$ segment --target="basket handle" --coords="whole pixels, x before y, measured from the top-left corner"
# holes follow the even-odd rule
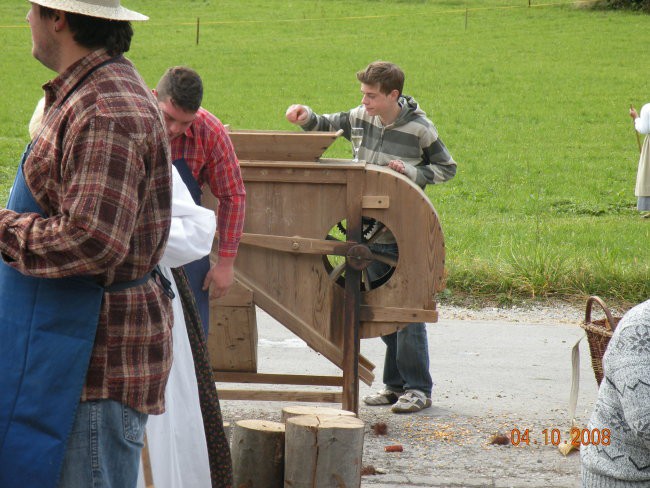
[[[590,296],[587,300],[586,305],[585,320],[585,324],[589,324],[591,321],[591,315],[593,303],[596,302],[602,309],[607,319],[607,327],[613,331],[615,327],[614,321],[610,311],[602,299],[597,296]]]

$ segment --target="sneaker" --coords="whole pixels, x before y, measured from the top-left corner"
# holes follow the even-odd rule
[[[400,396],[396,403],[391,407],[391,411],[395,413],[410,413],[417,412],[432,405],[431,398],[426,397],[424,393],[418,390],[407,390],[404,394]]]
[[[374,406],[383,405],[389,405],[393,404],[398,401],[399,395],[398,393],[387,389],[383,389],[376,393],[363,398],[364,403],[368,405]]]

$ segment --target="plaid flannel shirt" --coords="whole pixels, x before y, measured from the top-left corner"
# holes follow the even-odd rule
[[[219,202],[217,213],[217,223],[219,239],[219,256],[235,258],[243,229],[245,213],[245,190],[237,157],[234,148],[225,128],[219,119],[205,109],[200,108],[195,119],[186,132],[171,141],[172,160],[184,158],[198,184],[202,187],[206,182]]]
[[[147,274],[160,260],[168,237],[171,214],[171,178],[170,155],[163,121],[154,98],[132,64],[122,56],[103,66],[111,57],[101,48],[81,59],[44,87],[46,99],[42,130],[32,143],[31,152],[24,165],[25,180],[36,201],[49,217],[43,218],[37,214],[20,214],[4,209],[0,209],[0,250],[8,264],[25,274],[41,278],[89,275],[102,285],[134,280]],[[164,391],[171,364],[171,303],[156,284],[150,281],[142,285],[104,294],[94,346],[81,400],[113,399],[144,413],[155,414],[164,411]]]

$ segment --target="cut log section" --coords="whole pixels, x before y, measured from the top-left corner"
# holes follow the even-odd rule
[[[285,433],[285,425],[281,423],[262,420],[242,420],[235,422],[232,442],[233,486],[239,488],[283,488],[283,482]]]
[[[281,422],[284,423],[290,418],[300,415],[331,416],[349,416],[356,417],[355,413],[350,411],[328,407],[296,405],[290,405],[282,408]]]
[[[285,486],[295,488],[314,488],[337,487],[360,488],[364,431],[364,422],[356,417],[348,416],[324,416],[302,415],[289,418],[286,423],[285,456]]]

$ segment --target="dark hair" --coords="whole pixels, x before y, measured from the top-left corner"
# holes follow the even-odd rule
[[[379,85],[379,91],[387,95],[394,90],[398,90],[400,96],[402,93],[405,77],[402,70],[396,65],[392,63],[383,61],[375,61],[367,66],[364,70],[359,71],[356,75],[358,80],[362,83],[370,85]]]
[[[177,66],[168,69],[160,79],[156,88],[158,99],[163,102],[169,99],[179,108],[188,112],[195,112],[200,108],[203,95],[203,86],[202,81],[198,73],[189,67]]]
[[[126,21],[118,21],[94,17],[68,12],[64,12],[74,40],[79,44],[87,48],[98,48],[103,47],[108,51],[109,55],[114,56],[128,52],[133,34],[133,30],[130,22]],[[40,6],[40,16],[43,18],[52,18],[55,14],[55,9]]]

